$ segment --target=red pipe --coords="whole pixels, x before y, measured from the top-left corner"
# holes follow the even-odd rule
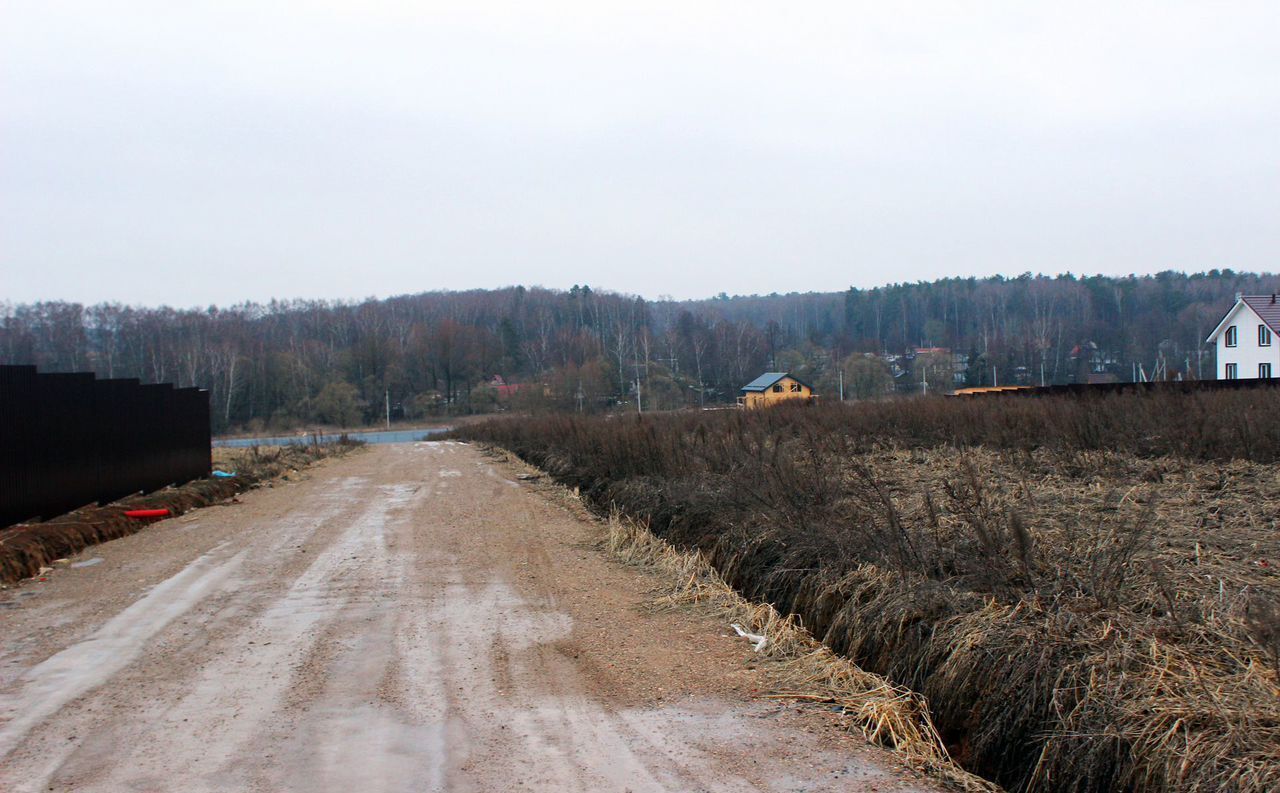
[[[163,509],[146,509],[128,510],[124,512],[124,515],[130,518],[138,519],[167,517],[171,514],[169,509],[161,508]]]

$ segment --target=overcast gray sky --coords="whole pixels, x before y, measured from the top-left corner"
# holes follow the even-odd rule
[[[63,299],[185,306],[277,297],[345,298],[522,283],[559,287],[580,283],[649,296],[827,290],[954,275],[1275,268],[1280,236],[1280,2],[918,3],[596,2],[78,2],[1,0],[0,36],[0,300]]]

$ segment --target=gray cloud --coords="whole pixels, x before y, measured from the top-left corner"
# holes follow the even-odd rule
[[[0,49],[0,300],[54,298],[190,305],[281,296],[352,297],[522,282],[559,286],[580,282],[653,296],[830,289],[951,275],[1061,271],[1118,273],[1220,267],[1272,270],[1280,234],[1280,59],[1272,44],[1280,26],[1275,4],[1079,3],[1064,4],[841,3],[792,9],[765,3],[596,4],[250,3],[85,3],[6,4]]]

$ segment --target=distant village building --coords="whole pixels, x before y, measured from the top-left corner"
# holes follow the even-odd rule
[[[1073,382],[1078,384],[1091,383],[1094,375],[1105,373],[1106,369],[1099,346],[1091,340],[1085,340],[1071,347],[1069,358],[1074,367]]]
[[[909,378],[899,380],[902,390],[919,393],[942,393],[963,385],[968,356],[963,356],[964,365],[960,365],[959,359],[948,347],[914,347],[907,357],[911,366],[911,372]]]
[[[495,375],[488,385],[493,388],[498,398],[502,400],[509,399],[513,397],[526,386],[524,384],[516,383],[507,383],[501,375]]]
[[[737,401],[740,406],[747,408],[766,407],[786,401],[798,399],[809,401],[815,398],[811,387],[786,372],[770,372],[762,375],[743,387]]]
[[[1205,341],[1216,346],[1217,379],[1268,379],[1280,375],[1280,343],[1275,338],[1280,332],[1280,305],[1276,294],[1253,296],[1237,294],[1235,303]]]

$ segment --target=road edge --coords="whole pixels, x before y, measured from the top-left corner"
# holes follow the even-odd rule
[[[966,793],[1004,793],[1000,786],[963,769],[952,760],[930,717],[926,697],[863,669],[818,641],[792,616],[784,617],[770,604],[750,601],[731,588],[699,552],[688,553],[671,545],[643,525],[616,511],[604,518],[589,509],[578,493],[499,445],[475,443],[477,450],[499,467],[504,467],[533,491],[599,528],[598,548],[616,562],[654,572],[667,591],[652,602],[658,608],[692,607],[720,620],[738,623],[744,631],[766,639],[758,652],[764,657],[781,663],[771,682],[776,690],[761,697],[767,699],[817,703],[840,710],[851,732],[859,732],[868,742],[887,749],[915,771]]]

